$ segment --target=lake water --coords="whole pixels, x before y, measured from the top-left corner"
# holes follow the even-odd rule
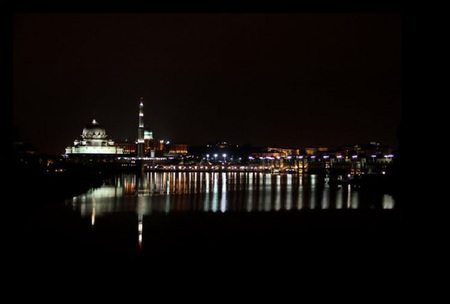
[[[21,264],[38,279],[39,274],[48,272],[51,264],[54,281],[68,276],[68,270],[83,276],[93,270],[92,280],[101,275],[103,279],[115,278],[118,269],[125,270],[132,277],[142,272],[167,276],[167,269],[183,270],[183,274],[198,272],[200,267],[208,269],[208,275],[218,276],[221,272],[253,269],[252,275],[269,269],[282,271],[288,269],[304,273],[308,267],[311,275],[315,274],[318,268],[328,271],[336,267],[341,268],[339,273],[347,270],[348,265],[369,261],[373,271],[390,267],[402,259],[402,241],[403,235],[401,215],[395,198],[389,194],[346,186],[329,186],[321,176],[310,175],[226,172],[147,172],[140,175],[122,174],[105,181],[104,185],[57,204],[37,206],[22,217],[24,231],[16,240]]]
[[[94,224],[96,218],[110,213],[133,212],[141,216],[157,213],[186,212],[257,212],[322,209],[395,209],[395,200],[392,195],[384,193],[368,193],[350,185],[336,186],[329,186],[324,177],[313,175],[256,173],[222,172],[148,172],[138,176],[131,174],[124,174],[107,181],[101,188],[93,189],[86,193],[67,200],[66,203],[83,216],[91,218]]]

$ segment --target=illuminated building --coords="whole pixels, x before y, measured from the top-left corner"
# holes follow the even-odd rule
[[[281,148],[268,147],[265,151],[260,151],[251,153],[251,156],[256,157],[285,157],[294,155],[298,155],[300,154],[300,150],[299,149],[295,149]]]
[[[169,151],[164,155],[171,156],[184,155],[188,154],[187,144],[168,144],[167,150]]]
[[[315,148],[309,147],[311,148],[305,148],[305,154],[308,155],[314,155],[317,149]]]
[[[115,141],[114,145],[123,149],[123,154],[130,155],[136,155],[136,143],[133,141]]]
[[[153,133],[152,131],[148,129],[144,129],[144,140],[153,140]]]
[[[149,157],[162,156],[164,149],[164,141],[155,139],[154,140],[153,133],[150,129],[144,127],[144,108],[143,99],[141,96],[139,106],[139,117],[138,134],[138,138],[136,142],[136,156],[139,158]]]
[[[74,141],[74,145],[70,146],[65,149],[67,155],[85,155],[83,154],[92,155],[110,155],[123,154],[123,148],[115,145],[114,141],[111,139],[109,139],[104,128],[94,119],[90,124],[89,124],[84,127],[81,137],[75,140]]]
[[[139,109],[139,121],[138,130],[137,149],[137,157],[142,159],[145,155],[144,154],[144,120],[143,101],[143,97],[140,98]]]

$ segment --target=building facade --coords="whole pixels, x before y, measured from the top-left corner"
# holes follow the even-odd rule
[[[93,121],[85,126],[80,137],[74,140],[73,145],[66,147],[65,152],[66,156],[77,155],[119,155],[124,153],[123,147],[115,145],[114,141],[108,137],[104,128],[93,118]]]

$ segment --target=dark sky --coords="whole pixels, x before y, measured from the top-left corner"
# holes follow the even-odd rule
[[[145,97],[145,122],[156,138],[192,145],[204,144],[224,139],[232,143],[302,148],[312,146],[349,144],[373,141],[397,147],[397,130],[401,115],[401,48],[402,22],[400,14],[369,13],[174,13],[132,14],[61,13],[47,14],[14,14],[13,27],[13,122],[25,141],[33,143],[44,153],[59,154],[81,134],[83,127],[95,117],[113,140],[136,140],[137,134],[139,97]]]

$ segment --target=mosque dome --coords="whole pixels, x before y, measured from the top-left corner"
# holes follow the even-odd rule
[[[105,129],[94,119],[93,120],[90,124],[86,125],[83,131],[82,135],[83,139],[104,139],[107,137]]]

